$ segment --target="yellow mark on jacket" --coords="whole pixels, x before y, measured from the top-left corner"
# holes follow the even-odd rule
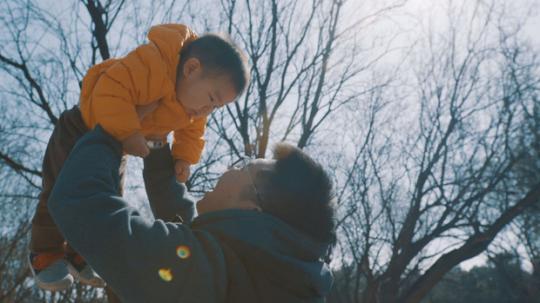
[[[166,268],[161,268],[163,269],[159,269],[158,273],[161,279],[167,282],[170,282],[173,278],[173,276],[171,270]]]

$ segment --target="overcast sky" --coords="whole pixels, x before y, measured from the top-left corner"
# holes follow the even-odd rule
[[[383,20],[379,20],[378,27],[373,29],[369,33],[361,32],[365,35],[383,35],[401,34],[394,42],[398,46],[408,44],[418,36],[429,30],[437,31],[444,28],[448,3],[459,4],[465,1],[431,0],[409,0],[403,7],[383,16]],[[514,0],[510,1],[500,0],[504,5],[509,20],[526,20],[524,32],[531,44],[540,49],[540,20],[539,16],[540,0]],[[390,2],[387,0],[371,1],[349,0],[344,11],[344,17],[343,29],[357,23],[359,19],[369,15]],[[47,8],[61,20],[67,19],[74,14],[71,10],[73,0],[40,0],[40,5]],[[204,0],[205,7],[212,9],[220,9],[220,0]],[[485,257],[478,257],[463,263],[464,268],[468,268],[483,261]],[[131,171],[136,171],[136,176],[131,178],[131,185],[137,185],[132,182],[141,182],[140,170],[135,170],[131,167]],[[128,199],[141,199],[141,191],[128,197]],[[399,56],[389,56],[388,62],[393,64],[393,59],[400,58]],[[121,49],[131,49],[135,45],[121,45]],[[189,20],[176,20],[189,25]],[[475,0],[467,0],[468,5],[472,5]],[[122,41],[114,37],[110,40]],[[119,32],[113,32],[118,38]],[[141,162],[131,161],[136,165]],[[194,3],[204,3],[195,0]],[[215,3],[215,5],[206,5],[209,3]],[[127,19],[132,16],[122,16]],[[369,18],[365,22],[373,21]],[[349,35],[354,36],[354,31]],[[88,17],[83,14],[83,18]],[[0,225],[0,235],[2,230]],[[215,11],[211,13],[219,13]]]

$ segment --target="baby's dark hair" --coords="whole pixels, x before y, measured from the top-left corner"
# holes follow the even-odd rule
[[[177,73],[181,73],[185,62],[191,58],[196,58],[200,61],[203,68],[203,72],[213,75],[228,75],[232,81],[238,96],[242,94],[248,85],[249,81],[249,69],[246,57],[237,45],[229,38],[214,34],[206,34],[193,41],[183,48],[180,54],[180,61]]]

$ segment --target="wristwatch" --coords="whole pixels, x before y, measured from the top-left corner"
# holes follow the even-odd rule
[[[166,142],[162,141],[156,141],[148,140],[147,143],[148,148],[151,149],[160,149],[165,146]]]

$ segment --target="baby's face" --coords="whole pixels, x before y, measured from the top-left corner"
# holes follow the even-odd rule
[[[215,109],[221,107],[234,101],[237,96],[235,89],[228,77],[224,76],[218,76],[204,75],[201,68],[199,68],[189,72],[177,81],[176,92],[176,98],[182,105],[187,114],[192,118],[196,118],[208,115]]]

